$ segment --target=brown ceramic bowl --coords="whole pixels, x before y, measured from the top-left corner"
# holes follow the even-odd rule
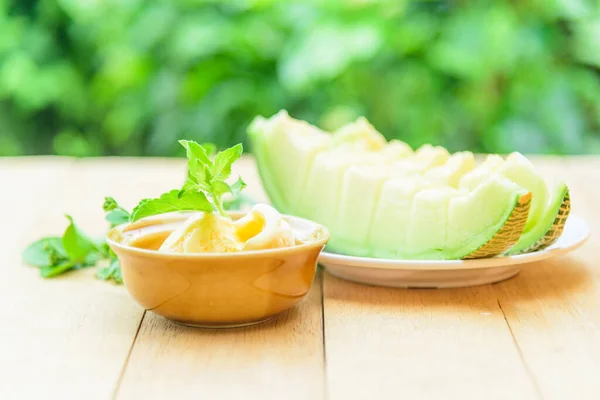
[[[145,308],[167,318],[183,324],[202,327],[230,327],[248,325],[264,321],[295,306],[307,293],[315,275],[318,257],[330,235],[324,227],[300,218],[284,216],[290,224],[313,224],[316,230],[316,241],[287,248],[251,251],[235,253],[207,253],[181,254],[165,253],[122,244],[123,231],[129,224],[118,226],[108,233],[107,242],[119,259],[125,286],[134,299]],[[242,213],[230,213],[234,219],[240,217]]]

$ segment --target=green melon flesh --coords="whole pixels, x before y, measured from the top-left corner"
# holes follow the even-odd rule
[[[259,170],[262,180],[274,206],[284,213],[289,213],[294,210],[303,190],[314,159],[317,154],[332,147],[332,141],[330,135],[307,123],[290,118],[284,110],[269,119],[257,116],[249,127],[248,134],[252,144],[253,151],[259,161]]]
[[[384,136],[373,127],[364,117],[360,117],[354,122],[345,125],[333,133],[332,140],[335,146],[351,146],[368,151],[377,151],[383,148],[387,142]]]
[[[562,233],[570,210],[570,201],[568,188],[566,184],[560,183],[554,189],[544,213],[533,229],[523,234],[517,244],[509,250],[509,254],[523,253],[541,250],[555,242]]]
[[[466,170],[474,166],[474,159],[471,153],[457,154],[447,159],[446,164],[437,165],[448,156],[446,149],[429,147],[420,149],[412,155],[385,166],[380,165],[360,166],[355,165],[349,166],[344,174],[336,221],[329,226],[337,233],[330,247],[349,249],[354,249],[354,255],[368,255],[373,247],[369,243],[369,235],[371,224],[376,215],[379,201],[384,184],[388,179],[402,177],[406,179],[417,175],[424,187],[443,186],[447,186],[460,171]],[[425,173],[425,179],[420,173]]]
[[[499,173],[533,194],[528,218],[522,234],[518,242],[507,253],[512,254],[533,251],[543,248],[542,244],[534,246],[538,241],[549,242],[543,239],[547,231],[550,230],[565,198],[568,194],[568,187],[562,182],[550,192],[544,179],[535,169],[534,165],[525,157],[518,153],[512,153],[504,161],[500,156],[490,155],[483,164],[463,177],[460,182],[461,187],[474,187],[491,172]],[[559,230],[553,229],[554,234]]]
[[[475,168],[476,165],[474,155],[470,152],[461,152],[453,154],[443,165],[428,170],[424,173],[424,177],[428,179],[446,184],[453,187],[457,187],[462,176]]]
[[[452,259],[493,256],[506,251],[518,241],[527,220],[531,198],[527,190],[498,173],[492,173],[499,167],[488,162],[489,170],[484,173],[475,166],[473,155],[469,153],[449,154],[445,148],[424,145],[415,152],[402,142],[385,143],[383,136],[363,119],[346,126],[332,135],[328,135],[314,127],[292,119],[286,114],[281,113],[268,120],[257,118],[250,127],[249,134],[266,191],[276,207],[284,212],[308,218],[327,226],[332,234],[328,246],[331,251],[353,255],[405,259]]]
[[[404,244],[403,257],[411,259],[420,259],[441,260],[447,258],[446,254],[446,239],[449,220],[448,220],[451,201],[455,198],[464,196],[464,194],[457,190],[449,187],[427,189],[419,192],[414,197],[411,211],[407,226],[407,232],[406,239]]]
[[[450,201],[448,216],[445,254],[447,259],[454,259],[463,258],[476,251],[491,240],[502,228],[513,214],[515,209],[523,200],[528,193],[518,185],[499,175],[491,174],[486,181],[477,186],[468,196],[455,198]],[[521,233],[527,217],[526,213],[519,222],[521,225],[516,235],[506,239],[500,252],[504,252],[514,245]],[[529,211],[529,203],[526,210]]]

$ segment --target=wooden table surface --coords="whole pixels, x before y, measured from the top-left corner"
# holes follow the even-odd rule
[[[497,284],[463,289],[411,290],[371,287],[350,283],[319,272],[309,294],[296,308],[260,326],[231,330],[201,330],[179,326],[140,308],[122,287],[94,279],[91,268],[48,280],[40,278],[37,269],[23,265],[19,254],[28,243],[46,234],[61,234],[67,223],[63,213],[69,213],[90,234],[101,236],[107,228],[101,208],[104,196],[111,195],[129,209],[142,197],[155,196],[180,184],[186,172],[183,160],[117,158],[81,159],[35,157],[27,158],[0,158],[0,249],[2,256],[0,283],[0,399],[164,399],[554,399],[600,399],[600,237],[594,233],[600,225],[600,157],[536,158],[544,172],[566,178],[572,190],[573,209],[590,223],[593,235],[586,245],[569,256],[528,265],[516,278]],[[238,167],[249,184],[248,194],[264,199],[253,161],[247,157]]]

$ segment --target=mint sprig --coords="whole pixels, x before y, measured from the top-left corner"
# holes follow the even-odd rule
[[[23,259],[25,263],[35,266],[39,268],[41,276],[46,277],[52,277],[61,274],[70,270],[83,268],[95,265],[97,261],[103,257],[101,248],[78,227],[74,222],[71,216],[67,215],[69,224],[64,232],[62,237],[45,237],[33,243],[27,247],[23,253]]]
[[[171,211],[193,211],[218,212],[222,215],[226,215],[225,210],[238,210],[255,203],[252,199],[240,193],[247,186],[240,177],[231,185],[226,182],[231,175],[231,166],[241,156],[243,149],[241,144],[221,152],[212,157],[216,149],[213,144],[201,145],[192,141],[179,141],[186,149],[188,160],[188,177],[183,187],[166,193],[155,199],[143,199],[131,214],[117,203],[113,197],[105,197],[103,206],[105,217],[111,228],[128,222],[132,222],[144,217]],[[96,266],[96,278],[122,283],[122,277],[119,262],[104,240],[96,241],[91,238],[67,215],[69,223],[62,236],[49,236],[36,241],[25,249],[22,256],[25,263],[39,268],[41,276],[45,278],[55,277],[72,270]]]
[[[187,180],[181,189],[165,193],[158,198],[150,199],[143,199],[133,210],[130,220],[134,222],[142,218],[158,214],[175,211],[194,211],[217,212],[222,216],[227,217],[224,204],[224,199],[227,194],[231,194],[235,198],[239,197],[241,192],[246,186],[245,182],[239,177],[236,182],[230,185],[227,181],[230,177],[233,163],[239,159],[243,151],[243,146],[239,144],[218,153],[211,159],[214,148],[209,146],[199,144],[193,141],[182,140],[178,142],[186,149],[186,155],[188,159],[188,169]]]

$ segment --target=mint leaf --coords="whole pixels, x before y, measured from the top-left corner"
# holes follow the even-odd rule
[[[186,150],[186,155],[188,159],[188,179],[197,184],[206,181],[205,171],[212,169],[213,165],[206,148],[199,144],[193,141],[181,140],[179,142]]]
[[[67,255],[62,243],[62,238],[58,237],[45,237],[31,244],[23,251],[22,256],[24,263],[38,267],[46,267],[55,264],[58,259],[67,259]]]
[[[241,177],[238,177],[238,179],[235,183],[230,186],[230,192],[233,196],[237,198],[241,195],[241,192],[247,185],[242,179]]]
[[[216,151],[217,148],[215,144],[211,143],[203,143],[202,146],[205,149],[207,156],[211,157],[212,156],[213,156]]]
[[[55,265],[51,265],[44,267],[40,269],[40,273],[42,277],[47,278],[53,277],[59,275],[68,271],[76,268],[76,264],[75,264],[70,261],[65,261]]]
[[[98,268],[96,273],[96,277],[102,280],[111,280],[118,284],[122,284],[122,276],[120,266],[119,259],[113,258],[108,266]]]
[[[241,193],[238,197],[224,200],[223,205],[223,209],[231,211],[237,211],[241,210],[246,207],[251,207],[257,203],[250,197]]]
[[[83,262],[92,252],[98,252],[96,245],[92,239],[91,239],[82,231],[78,227],[73,221],[70,215],[65,216],[69,219],[70,223],[63,235],[62,242],[65,251],[71,262],[75,264]]]
[[[119,207],[115,199],[111,197],[105,197],[103,206],[103,210],[106,212],[114,210],[118,208],[120,208]]]
[[[142,218],[153,215],[176,211],[198,211],[213,212],[213,207],[203,192],[190,190],[183,193],[179,196],[179,190],[173,190],[162,195],[158,198],[152,199],[144,199],[136,206],[131,215],[131,222],[134,222]]]
[[[220,199],[223,195],[227,193],[231,193],[231,188],[226,182],[218,180],[212,182],[211,193],[213,198],[216,200]]]
[[[103,210],[108,213],[105,215],[105,219],[109,222],[112,228],[118,225],[125,223],[129,221],[130,215],[125,209],[118,205],[115,199],[111,197],[106,197],[103,206]]]
[[[123,224],[128,222],[130,217],[128,212],[124,210],[120,209],[115,209],[106,214],[105,219],[110,223],[111,227],[112,227]]]
[[[212,170],[212,175],[217,179],[222,180],[226,180],[231,174],[231,170],[232,164],[240,158],[243,151],[243,147],[242,144],[238,144],[221,152],[220,152],[215,156],[214,161],[214,166]]]

